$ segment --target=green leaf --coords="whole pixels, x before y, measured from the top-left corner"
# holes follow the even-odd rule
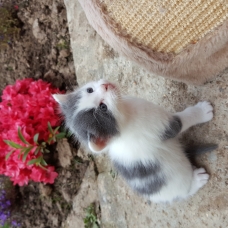
[[[57,133],[59,134],[55,135],[56,139],[61,139],[65,137],[67,135],[63,132],[60,132],[62,133]]]
[[[10,146],[14,148],[19,149],[23,148],[24,147],[12,141],[8,140],[4,140],[5,143]]]
[[[21,141],[26,144],[29,145],[30,145],[26,140],[22,134],[21,129],[22,128],[18,127],[18,135]]]
[[[54,132],[49,121],[48,122],[48,128],[51,134],[54,134]]]
[[[20,154],[22,153],[18,154],[18,159],[21,160],[21,158],[22,154]]]
[[[27,148],[28,147],[22,147],[24,148],[20,149],[20,151],[18,155],[18,159],[21,160],[22,159],[22,155],[23,155]]]
[[[38,143],[39,133],[38,133],[34,135],[33,140],[37,145]]]
[[[56,139],[55,134],[54,136],[48,139],[47,143],[50,145],[54,142],[56,142]]]
[[[47,166],[48,165],[44,159],[42,157],[40,164],[44,166]]]
[[[40,164],[38,164],[39,167],[46,171],[50,171],[49,170]]]
[[[29,152],[31,151],[32,147],[28,147],[28,149],[27,147],[23,155],[22,161],[25,162],[26,159]]]
[[[0,227],[3,228],[10,228],[10,224],[6,223],[5,222],[3,226]]]
[[[58,130],[59,130],[60,126],[59,126],[54,129],[54,133],[55,135]]]
[[[27,148],[28,147],[24,147],[20,150],[20,154],[25,152]]]
[[[40,162],[40,156],[39,158],[33,159],[27,162],[28,165],[36,164]]]
[[[9,153],[6,154],[5,159],[6,160],[8,160],[11,155],[15,150],[16,149],[12,149]]]
[[[86,217],[84,219],[85,228],[98,228],[100,227],[98,223],[96,214],[95,213],[95,209],[93,204],[90,205],[90,206],[85,209],[86,215]]]
[[[81,158],[77,157],[75,159],[74,157],[74,162],[78,164],[83,164],[83,160],[82,162]]]
[[[45,148],[44,151],[46,153],[50,153],[50,150],[49,150]]]
[[[72,132],[68,131],[66,135],[67,138],[71,137],[73,134]]]
[[[35,156],[36,155],[39,153],[40,149],[40,147],[37,147],[35,151],[34,152]]]
[[[94,222],[92,228],[99,228],[99,226],[95,223]]]
[[[50,145],[50,144],[53,139],[53,137],[52,137],[48,139],[47,143]]]

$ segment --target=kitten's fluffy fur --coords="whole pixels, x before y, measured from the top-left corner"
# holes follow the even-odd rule
[[[117,86],[104,80],[95,82],[91,82],[78,89],[72,93],[65,95],[54,95],[55,100],[60,104],[60,107],[65,119],[66,126],[73,132],[80,141],[89,147],[92,152],[97,153],[107,151],[115,167],[131,187],[135,191],[155,202],[171,202],[176,199],[184,199],[196,193],[201,187],[207,183],[209,177],[204,168],[193,168],[182,147],[176,136],[190,127],[197,124],[207,122],[213,118],[213,109],[209,102],[201,102],[178,113],[172,114],[148,101],[135,97],[123,96]]]

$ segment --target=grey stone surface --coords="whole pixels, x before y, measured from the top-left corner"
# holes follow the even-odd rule
[[[57,144],[56,150],[58,151],[58,158],[61,166],[65,168],[66,167],[67,167],[71,164],[72,154],[70,146],[66,138],[64,138],[60,140]]]
[[[119,176],[115,181],[109,173],[103,173],[98,176],[99,195],[103,228],[144,228],[151,227],[162,228],[169,227],[178,228],[176,227],[187,228],[227,227],[228,223],[226,214],[228,201],[226,188],[215,193],[212,188],[212,183],[209,184],[196,195],[191,198],[187,201],[172,204],[172,205],[149,203],[144,199],[132,192],[121,178]]]
[[[35,19],[33,23],[32,29],[33,33],[33,34],[39,43],[44,44],[47,40],[46,33],[45,35],[44,30],[43,32],[39,26],[39,22],[38,19]]]
[[[97,188],[97,177],[94,168],[94,163],[90,161],[90,165],[88,167],[84,177],[78,193],[73,200],[73,208],[71,213],[68,217],[65,223],[62,227],[67,228],[83,228],[84,226],[85,210],[91,203],[95,203],[98,201]]]
[[[98,194],[101,207],[101,217],[102,227],[107,228],[142,228],[147,227],[202,228],[207,227],[212,228],[219,227],[223,228],[228,227],[228,154],[228,74],[227,70],[210,82],[201,86],[191,86],[159,77],[148,72],[125,58],[120,56],[106,44],[90,26],[78,2],[74,0],[65,0],[70,33],[71,37],[71,44],[73,51],[77,80],[80,85],[88,81],[103,78],[109,79],[120,84],[123,92],[129,94],[147,99],[166,108],[168,111],[179,111],[201,100],[208,100],[212,102],[215,110],[215,117],[210,123],[204,124],[193,128],[186,133],[184,137],[187,140],[194,140],[198,142],[214,142],[219,144],[219,148],[215,151],[207,154],[198,158],[198,162],[206,168],[211,175],[209,183],[194,196],[187,201],[173,204],[174,205],[157,205],[152,203],[149,205],[143,199],[132,192],[119,177],[113,178],[110,172],[112,168],[107,157],[103,156],[96,158],[99,173],[98,180]]]

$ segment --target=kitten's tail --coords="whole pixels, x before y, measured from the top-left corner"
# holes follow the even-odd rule
[[[189,145],[185,148],[185,152],[187,156],[190,160],[194,159],[196,156],[207,153],[208,152],[210,152],[218,148],[218,145],[216,144],[203,144],[199,145]]]

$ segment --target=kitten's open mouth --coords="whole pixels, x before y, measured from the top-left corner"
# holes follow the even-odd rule
[[[107,145],[110,139],[110,137],[105,138],[101,137],[95,137],[91,135],[89,135],[89,139],[88,137],[89,143],[92,147],[94,151],[98,152],[104,149]]]

